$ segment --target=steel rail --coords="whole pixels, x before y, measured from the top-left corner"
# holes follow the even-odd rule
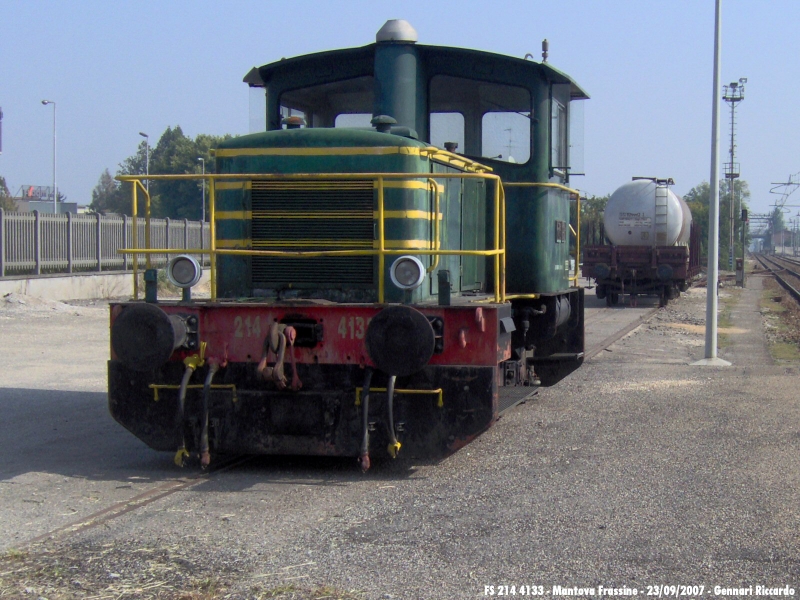
[[[223,461],[206,471],[162,483],[129,499],[116,502],[81,519],[53,529],[28,540],[20,545],[20,549],[58,538],[62,539],[101,525],[160,500],[204,482],[214,475],[239,466],[253,459],[253,456],[237,456]]]
[[[654,307],[641,316],[635,321],[629,324],[622,329],[609,336],[591,348],[587,349],[584,354],[584,362],[588,361],[607,348],[649,320],[659,309],[659,307]],[[616,310],[611,308],[607,307],[601,310]]]
[[[755,254],[754,256],[759,263],[770,272],[770,273],[787,292],[794,298],[796,302],[800,303],[800,292],[794,287],[783,277],[779,273],[779,271],[785,271],[793,275],[800,280],[800,274],[779,264],[776,260],[772,259],[760,254]]]

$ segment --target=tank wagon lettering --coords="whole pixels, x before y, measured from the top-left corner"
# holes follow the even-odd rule
[[[643,213],[619,212],[619,225],[622,227],[650,227],[652,222],[651,218]]]
[[[375,44],[298,56],[253,68],[243,79],[264,100],[265,130],[220,142],[204,175],[150,175],[149,179],[206,181],[212,223],[209,243],[196,252],[210,258],[210,298],[192,297],[192,276],[203,271],[184,257],[166,267],[184,293],[181,300],[158,299],[155,269],[148,269],[146,299],[111,303],[111,356],[108,363],[109,409],[117,421],[154,450],[173,452],[179,465],[189,453],[204,467],[223,454],[310,455],[348,457],[365,471],[376,453],[440,459],[468,444],[526,396],[528,387],[556,385],[582,364],[584,356],[584,288],[578,284],[580,192],[570,187],[571,168],[566,151],[572,107],[589,97],[573,79],[547,64],[476,50],[416,44],[418,34],[405,20],[390,20],[377,32]],[[523,131],[513,158],[492,140],[505,138],[503,114],[519,118]],[[128,254],[169,252],[139,235]],[[464,137],[432,116],[458,113]],[[558,135],[550,139],[550,120],[527,116],[558,113]],[[370,126],[340,116],[373,115]],[[149,176],[121,176],[141,187]],[[505,586],[503,595],[521,595],[521,587]]]

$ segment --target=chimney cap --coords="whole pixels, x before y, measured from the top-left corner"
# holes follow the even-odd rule
[[[399,19],[391,19],[386,22],[376,34],[376,43],[389,42],[416,43],[419,39],[416,31],[407,20]]]

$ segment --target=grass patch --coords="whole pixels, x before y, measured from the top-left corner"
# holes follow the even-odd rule
[[[777,342],[774,344],[770,345],[770,352],[772,356],[776,361],[787,362],[793,362],[800,361],[800,350],[796,344],[794,344],[783,342]]]
[[[774,360],[779,363],[794,362],[800,362],[800,308],[773,279],[764,279],[764,289],[760,302],[760,308],[764,321],[769,351]]]
[[[741,288],[735,287],[726,287],[724,296],[720,293],[720,300],[719,304],[720,308],[718,315],[718,328],[721,329],[732,327],[732,310],[738,301],[741,294]],[[730,336],[723,333],[718,333],[718,348],[722,348],[729,347],[732,343]]]

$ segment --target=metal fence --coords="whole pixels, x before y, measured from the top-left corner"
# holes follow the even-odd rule
[[[132,247],[134,221],[132,217],[85,214],[55,214],[5,212],[0,208],[0,277],[8,276],[119,270],[127,270],[133,267],[133,256],[118,254],[118,249]],[[197,221],[162,219],[151,219],[150,233],[152,247],[173,249],[192,248],[208,248],[210,244],[210,224]],[[144,247],[146,220],[138,217],[137,234],[139,247]],[[152,255],[151,259],[153,266],[164,266],[169,259],[168,255]],[[140,267],[145,266],[145,257],[141,254],[137,259]],[[195,257],[204,263],[208,263],[208,255]]]

